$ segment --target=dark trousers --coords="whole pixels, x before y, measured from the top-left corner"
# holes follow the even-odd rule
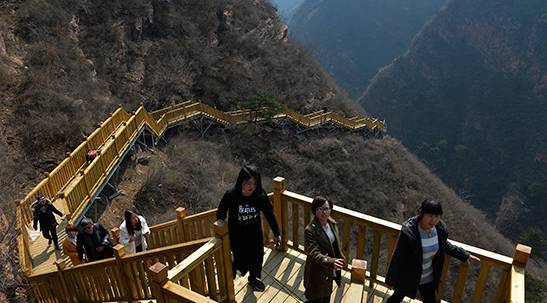
[[[306,300],[305,303],[329,303],[330,301],[330,294],[329,296],[321,298],[310,300]]]
[[[235,273],[237,269],[244,275],[249,272],[248,280],[261,279],[261,275],[264,252],[263,239],[261,229],[259,234],[247,236],[245,239],[231,239],[232,251],[234,259],[233,270],[235,278]]]
[[[56,226],[44,226],[40,228],[45,239],[52,240],[55,246],[58,247],[59,247],[57,234],[56,231]]]
[[[437,303],[435,296],[435,288],[432,282],[421,285],[419,285],[419,289],[422,300],[423,303]],[[405,296],[395,290],[395,291],[392,295],[386,302],[389,303],[397,303],[401,302],[404,298]]]

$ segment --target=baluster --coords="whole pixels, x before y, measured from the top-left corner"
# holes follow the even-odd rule
[[[374,229],[373,234],[373,248],[371,260],[371,270],[370,277],[371,279],[369,288],[373,288],[375,283],[378,271],[378,267],[380,250],[381,238],[382,234],[381,230],[377,229]]]
[[[387,263],[387,268],[389,268],[390,262],[396,246],[398,234],[396,233],[390,232],[388,236],[389,238],[388,254],[386,259]]]
[[[292,232],[293,248],[298,250],[299,248],[299,206],[297,203],[293,203],[292,206]]]
[[[446,283],[446,279],[448,271],[451,258],[448,254],[445,254],[443,267],[440,279],[437,294],[437,300],[441,300],[443,298],[444,290]]]
[[[186,209],[182,207],[180,207],[176,209],[177,224],[177,231],[178,241],[181,243],[186,242],[186,240],[185,225],[184,220],[187,214],[186,213]]]
[[[366,238],[366,225],[365,225],[361,223],[359,226],[359,231],[357,241],[356,251],[356,255],[357,259],[364,259],[365,248]]]
[[[497,288],[494,302],[502,302],[506,299],[509,287],[510,287],[510,280],[509,275],[510,267],[506,268],[503,268],[501,273],[500,275],[499,282]]]
[[[217,301],[218,296],[217,295],[217,290],[215,272],[212,257],[208,257],[205,261],[205,265],[207,280],[207,284],[208,294],[210,298],[216,301]]]
[[[273,181],[274,197],[274,210],[277,220],[279,220],[282,239],[280,250],[287,251],[287,230],[288,226],[287,213],[287,203],[282,198],[282,194],[285,189],[284,178],[280,177],[276,177]]]
[[[346,260],[345,265],[346,269],[349,264],[349,261],[351,258],[349,254],[350,238],[351,224],[351,220],[349,220],[349,217],[344,217],[342,243],[341,242],[342,248],[342,252]]]
[[[451,302],[456,303],[462,302],[461,301],[466,281],[469,268],[469,266],[467,262],[462,262],[459,267],[459,271],[457,280],[454,289],[454,294]]]
[[[484,290],[486,284],[486,280],[491,267],[491,264],[487,262],[482,261],[481,264],[479,273],[479,277],[476,283],[475,288],[475,289],[472,301],[473,303],[477,303],[481,302],[481,297]]]

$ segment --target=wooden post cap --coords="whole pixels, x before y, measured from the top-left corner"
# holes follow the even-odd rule
[[[65,269],[66,265],[66,264],[65,260],[61,259],[57,259],[54,263],[56,266],[58,270],[62,270]]]
[[[177,218],[178,218],[182,219],[186,217],[187,213],[186,214],[186,209],[183,207],[178,207],[176,210],[176,214]]]
[[[518,266],[525,267],[531,253],[531,247],[518,243],[516,247],[513,257],[513,264]]]
[[[284,190],[285,186],[284,181],[286,180],[282,177],[279,176],[273,179],[273,189],[276,190],[280,191]]]
[[[116,244],[113,249],[114,250],[114,254],[117,260],[125,256],[126,253],[123,245],[119,244]]]
[[[114,238],[119,238],[120,236],[120,229],[117,227],[111,229],[111,233]]]
[[[367,263],[367,261],[358,259],[354,259],[352,260],[351,269],[351,282],[353,283],[364,284],[365,280],[365,275]]]
[[[159,262],[158,262],[150,267],[149,266],[149,271],[151,279],[156,282],[161,283],[165,282],[165,281],[169,279],[167,278],[168,274],[168,270],[167,266]]]

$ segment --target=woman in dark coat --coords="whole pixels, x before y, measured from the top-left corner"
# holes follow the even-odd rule
[[[414,299],[419,289],[423,303],[437,303],[436,294],[443,266],[445,253],[464,262],[470,259],[479,260],[478,258],[470,254],[462,248],[452,245],[448,240],[447,225],[440,220],[443,212],[440,202],[424,199],[419,210],[419,215],[408,219],[402,226],[394,253],[391,260],[386,279],[386,283],[394,289],[394,293],[386,302],[391,303],[400,302],[406,296]]]
[[[255,166],[244,166],[240,171],[235,186],[230,190],[225,193],[218,207],[217,214],[217,220],[225,220],[228,214],[228,224],[230,236],[230,243],[234,261],[233,267],[234,273],[238,271],[243,275],[249,272],[248,282],[251,287],[256,291],[263,291],[265,287],[264,283],[260,280],[261,274],[264,251],[263,246],[263,236],[260,212],[262,212],[267,220],[279,244],[280,240],[280,231],[274,214],[272,205],[262,187],[260,175]]]
[[[55,218],[54,213],[61,217],[65,215],[57,209],[46,197],[42,195],[37,195],[37,202],[34,206],[34,215],[33,228],[37,230],[37,223],[40,222],[40,229],[44,237],[48,240],[48,244],[51,244],[53,242],[56,250],[61,250],[58,242],[58,238],[56,228],[58,224]]]
[[[305,250],[307,254],[304,277],[305,295],[309,303],[326,303],[330,302],[333,279],[340,287],[341,279],[341,271],[345,263],[340,244],[337,223],[330,216],[334,204],[321,196],[314,198],[312,205],[312,211],[314,218],[305,229]]]

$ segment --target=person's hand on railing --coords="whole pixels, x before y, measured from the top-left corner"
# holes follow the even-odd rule
[[[343,258],[338,258],[340,259],[335,259],[334,266],[335,270],[341,270],[345,267],[344,266],[345,263]]]
[[[480,262],[480,258],[471,254],[470,254],[468,259],[467,262],[470,263],[471,261],[475,261]]]

